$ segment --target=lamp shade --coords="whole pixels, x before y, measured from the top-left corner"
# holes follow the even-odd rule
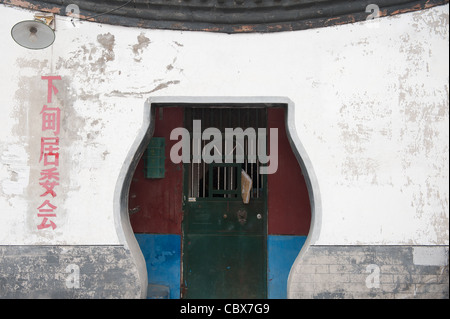
[[[11,30],[11,34],[13,39],[20,45],[26,48],[31,49],[43,49],[49,46],[54,42],[55,38],[55,34],[51,27],[42,22],[34,20],[25,20],[27,21],[22,21],[14,25]]]

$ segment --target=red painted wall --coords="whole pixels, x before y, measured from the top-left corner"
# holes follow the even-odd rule
[[[309,199],[306,184],[297,160],[292,150],[287,137],[285,126],[285,108],[268,108],[268,128],[278,128],[278,169],[276,173],[268,175],[268,231],[269,235],[296,235],[307,236],[309,231],[311,218],[311,212]]]
[[[165,155],[165,177],[161,179],[145,179],[144,174],[144,160],[140,160],[131,184],[129,202],[130,209],[140,206],[140,211],[134,214],[130,218],[134,232],[139,233],[174,234],[181,234],[183,185],[182,164],[173,164],[170,159],[170,149],[177,141],[170,141],[170,132],[177,127],[183,127],[183,107],[164,107],[161,119],[159,110],[156,110],[155,137],[165,137],[166,144]],[[285,108],[268,108],[268,127],[278,127],[278,169],[276,173],[268,175],[268,235],[307,235],[309,231],[311,214],[308,193],[305,182],[298,163],[291,149],[285,130]]]
[[[170,149],[177,141],[170,141],[170,133],[174,127],[183,127],[183,109],[178,107],[166,107],[162,109],[162,114],[157,108],[156,113],[154,137],[164,137],[166,145],[165,150],[165,177],[161,179],[148,179],[144,177],[144,161],[141,157],[130,187],[129,204],[129,208],[132,209],[139,205],[140,211],[130,216],[131,225],[135,233],[181,234],[183,178],[182,173],[182,164],[174,164],[170,159]]]

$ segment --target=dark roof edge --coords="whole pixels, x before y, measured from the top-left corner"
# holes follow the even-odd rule
[[[50,12],[60,15],[66,15],[66,7],[70,4],[75,4],[80,7],[80,19],[86,19],[95,15],[99,15],[88,21],[107,24],[154,29],[231,33],[248,33],[255,32],[262,33],[301,30],[341,25],[367,20],[370,13],[366,13],[365,9],[367,5],[378,1],[310,1],[309,5],[305,7],[278,5],[274,0],[274,6],[260,10],[241,8],[236,7],[229,11],[218,8],[203,8],[188,6],[183,7],[177,6],[174,12],[174,6],[158,6],[158,10],[151,4],[143,5],[141,1],[132,1],[129,5],[109,14],[101,14],[127,2],[118,0],[115,5],[94,6],[88,0],[50,1],[0,0],[4,4],[44,12]],[[420,1],[390,0],[378,0],[379,5],[379,18],[422,10],[441,5],[448,4],[450,0],[424,0]],[[276,16],[275,20],[267,19],[267,12],[272,16]],[[293,18],[297,13],[298,19]],[[200,11],[203,15],[196,15]],[[218,13],[217,20],[214,15]],[[296,10],[296,14],[291,14]],[[208,19],[201,18],[206,16]]]

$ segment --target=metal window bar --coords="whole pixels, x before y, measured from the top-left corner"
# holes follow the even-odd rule
[[[258,128],[266,128],[266,108],[250,108],[238,107],[234,108],[214,107],[192,107],[186,109],[186,127],[191,134],[193,130],[192,124],[194,120],[201,120],[202,130],[208,127],[217,127],[224,136],[225,128],[232,128],[241,127],[244,131],[251,127],[255,129],[256,137],[258,139]],[[188,193],[190,197],[201,198],[213,197],[210,190],[215,188],[214,192],[217,196],[217,191],[221,191],[224,198],[231,198],[236,196],[233,193],[240,182],[239,174],[240,170],[231,167],[227,165],[215,166],[213,170],[211,164],[207,164],[201,159],[200,163],[193,163],[194,149],[194,144],[192,139],[191,144],[191,162],[189,166],[188,177],[189,181],[188,186],[189,188]],[[255,161],[249,161],[249,155],[258,155],[258,143],[254,146],[252,141],[244,138],[244,162],[239,166],[249,175],[253,182],[252,189],[250,193],[251,198],[259,198],[263,195],[261,192],[264,186],[264,176],[259,173],[261,166],[259,159]],[[201,154],[207,142],[203,141],[198,145]],[[226,141],[223,135],[222,151],[226,149]],[[234,147],[234,159],[238,147]],[[254,148],[257,154],[249,154]],[[215,181],[215,185],[211,184]]]

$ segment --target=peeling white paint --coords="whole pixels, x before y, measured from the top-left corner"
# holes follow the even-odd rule
[[[285,96],[294,102],[297,133],[313,164],[320,188],[322,210],[320,234],[316,244],[328,245],[385,244],[448,245],[449,195],[448,20],[448,5],[421,11],[378,20],[375,26],[365,22],[319,29],[268,34],[225,34],[138,29],[82,22],[74,28],[69,18],[57,16],[56,42],[49,49],[33,51],[18,46],[6,31],[0,34],[3,47],[0,71],[2,75],[0,133],[0,244],[119,244],[112,216],[114,189],[123,162],[143,121],[144,100],[153,96]],[[46,74],[61,75],[63,80],[60,87],[65,117],[63,126],[65,169],[60,173],[65,176],[65,220],[56,236],[34,236],[24,225],[31,201],[24,190],[33,180],[39,125],[33,122],[42,105],[39,77]],[[0,5],[2,30],[8,30],[18,21],[30,19],[32,12]]]
[[[0,155],[0,159],[3,165],[2,168],[7,170],[2,176],[9,176],[9,178],[4,179],[3,178],[1,182],[2,192],[5,195],[24,195],[24,191],[28,185],[29,182],[30,168],[28,164],[28,155],[25,149],[19,145],[10,145],[5,149],[3,149]]]

